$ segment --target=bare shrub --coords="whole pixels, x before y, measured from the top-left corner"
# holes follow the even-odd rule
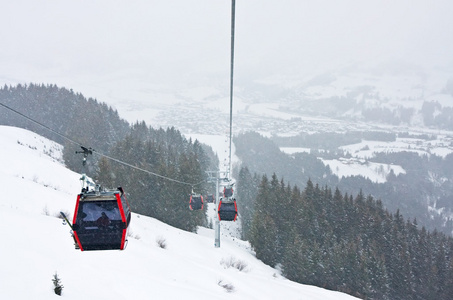
[[[47,216],[49,216],[50,213],[49,212],[47,205],[43,208],[43,209],[42,213]]]
[[[240,271],[247,271],[247,264],[245,261],[239,260],[233,257],[229,257],[228,259],[222,259],[220,263],[226,268],[228,268],[232,267],[237,269]]]
[[[223,280],[219,280],[218,283],[218,285],[222,287],[229,293],[230,293],[234,292],[235,288],[234,287],[231,283],[224,283]]]
[[[140,240],[141,237],[137,234],[134,235],[134,234],[130,229],[127,233],[127,237],[129,237],[133,238],[137,240]]]
[[[166,238],[161,237],[157,237],[159,238],[156,238],[156,242],[160,248],[165,249],[167,248],[167,243],[165,239]]]

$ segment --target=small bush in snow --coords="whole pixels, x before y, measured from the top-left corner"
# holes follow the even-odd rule
[[[42,211],[44,215],[49,216],[49,211],[47,205],[43,208],[43,211]]]
[[[157,243],[160,248],[165,249],[166,249],[167,245],[167,244],[166,240],[162,237],[158,237],[156,240]]]
[[[226,268],[228,268],[232,267],[237,269],[240,271],[247,271],[247,263],[241,260],[239,260],[233,257],[231,257],[227,259],[222,259],[220,263]]]
[[[218,285],[222,287],[229,293],[234,292],[234,286],[230,283],[224,283],[223,280],[219,280],[218,283]]]
[[[54,291],[57,295],[61,296],[62,291],[63,287],[63,285],[61,285],[61,280],[58,276],[57,271],[53,276],[52,283],[53,281],[54,287]]]
[[[129,237],[133,238],[137,240],[140,240],[141,237],[138,235],[134,235],[134,234],[130,229],[127,233],[127,237]]]

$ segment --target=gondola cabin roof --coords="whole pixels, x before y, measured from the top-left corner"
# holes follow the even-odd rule
[[[80,195],[80,201],[100,201],[117,200],[117,195],[121,195],[119,191],[106,191],[97,193],[93,191],[94,192],[82,193]]]

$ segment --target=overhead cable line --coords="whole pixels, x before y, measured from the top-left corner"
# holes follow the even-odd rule
[[[102,157],[109,159],[118,163],[129,167],[149,174],[163,179],[185,185],[196,186],[201,184],[205,182],[206,180],[201,181],[197,183],[190,183],[182,181],[165,176],[161,175],[139,167],[133,165],[120,160],[102,153],[95,150],[91,148],[89,148],[90,151]],[[83,145],[62,134],[40,122],[39,122],[20,112],[0,102],[0,106],[1,106],[13,112],[34,123],[46,129],[72,143],[86,149]]]
[[[231,175],[232,161],[231,157],[232,153],[232,126],[233,104],[233,85],[234,63],[234,44],[235,22],[235,0],[232,0],[231,17],[231,50],[230,73],[230,122],[229,145],[229,164],[228,169],[229,167],[228,173],[229,179]]]
[[[0,106],[2,106],[7,109],[10,110],[15,113],[36,124],[54,133],[70,142],[82,147],[82,144],[76,142],[72,140],[66,136],[41,123],[35,120],[16,110],[2,103],[0,103]]]
[[[116,162],[135,169],[155,176],[163,179],[182,184],[186,185],[195,186],[199,185],[205,182],[207,181],[205,180],[201,181],[197,183],[190,183],[182,181],[168,177],[155,173],[139,167],[130,164],[117,159],[104,154],[102,154],[94,150],[93,151],[93,152],[108,159],[112,160]]]

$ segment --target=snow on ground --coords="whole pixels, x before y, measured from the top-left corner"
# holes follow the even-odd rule
[[[391,170],[393,170],[394,174],[398,175],[402,173],[405,174],[405,170],[401,166],[378,163],[366,162],[365,160],[353,159],[345,159],[323,160],[322,158],[322,162],[327,166],[328,164],[332,172],[340,178],[345,177],[354,176],[358,176],[360,175],[371,180],[376,183],[382,183],[386,182],[386,179]]]
[[[386,153],[407,151],[405,152],[414,152],[420,155],[436,155],[444,158],[449,154],[453,153],[453,149],[451,137],[442,135],[438,135],[436,139],[428,140],[417,138],[398,138],[394,141],[389,142],[364,140],[359,143],[343,146],[339,148],[353,157],[349,159],[344,158],[329,160],[321,159],[325,166],[329,165],[332,172],[340,178],[350,176],[361,175],[377,183],[381,183],[386,182],[386,178],[391,170],[396,175],[401,174],[405,174],[405,170],[401,166],[379,163],[375,163],[367,161],[370,158],[374,157],[376,153]],[[310,153],[310,149],[297,147],[281,147],[280,150],[288,154],[304,152]]]
[[[310,153],[311,151],[311,149],[310,148],[296,147],[280,147],[280,149],[282,152],[292,155],[290,154],[301,153]]]
[[[2,299],[49,299],[54,296],[52,278],[57,273],[63,287],[62,299],[257,299],[310,299],[323,300],[356,299],[348,295],[319,288],[295,283],[283,278],[277,270],[265,265],[255,258],[247,242],[222,234],[220,248],[214,248],[214,233],[211,229],[199,228],[198,234],[182,231],[149,217],[134,214],[131,222],[127,248],[123,251],[75,251],[68,225],[62,225],[62,220],[56,217],[60,210],[72,214],[77,194],[80,190],[79,175],[65,168],[61,161],[61,147],[42,137],[22,129],[0,126],[0,135],[2,139],[0,150],[3,166],[0,170],[0,179],[3,185],[0,207],[0,235],[3,241],[0,246],[0,294]],[[233,261],[246,265],[243,271],[230,266]],[[166,248],[159,247],[156,240],[165,240]],[[50,148],[53,155],[48,155]]]
[[[370,157],[365,154],[371,155],[370,150],[366,150],[362,147],[354,153],[357,154],[360,150],[360,154],[348,159],[344,158],[327,160],[327,159],[318,158],[323,162],[325,166],[329,166],[333,174],[337,175],[340,179],[343,177],[356,176],[360,175],[371,180],[372,181],[378,183],[384,183],[389,173],[393,170],[394,174],[397,175],[402,173],[406,173],[402,166],[379,163],[368,162],[365,158]],[[285,153],[290,154],[305,152],[310,154],[310,149],[297,147],[281,147],[280,150]]]
[[[217,155],[219,159],[221,172],[228,169],[229,156],[229,132],[222,135],[196,134],[184,134],[188,138],[192,138],[192,140],[198,140],[199,142],[210,146]],[[231,158],[233,166],[236,164],[240,163],[240,159],[235,155],[235,147],[233,142],[232,145],[232,152],[231,150],[232,155]]]
[[[406,151],[418,153],[420,155],[426,155],[435,154],[444,157],[453,152],[453,146],[451,145],[451,141],[447,140],[442,137],[439,137],[434,140],[428,140],[413,138],[397,138],[396,141],[391,142],[375,141],[370,141],[364,140],[360,143],[339,147],[341,149],[355,157],[364,158],[369,158],[374,156],[374,153],[385,152],[385,153]]]

